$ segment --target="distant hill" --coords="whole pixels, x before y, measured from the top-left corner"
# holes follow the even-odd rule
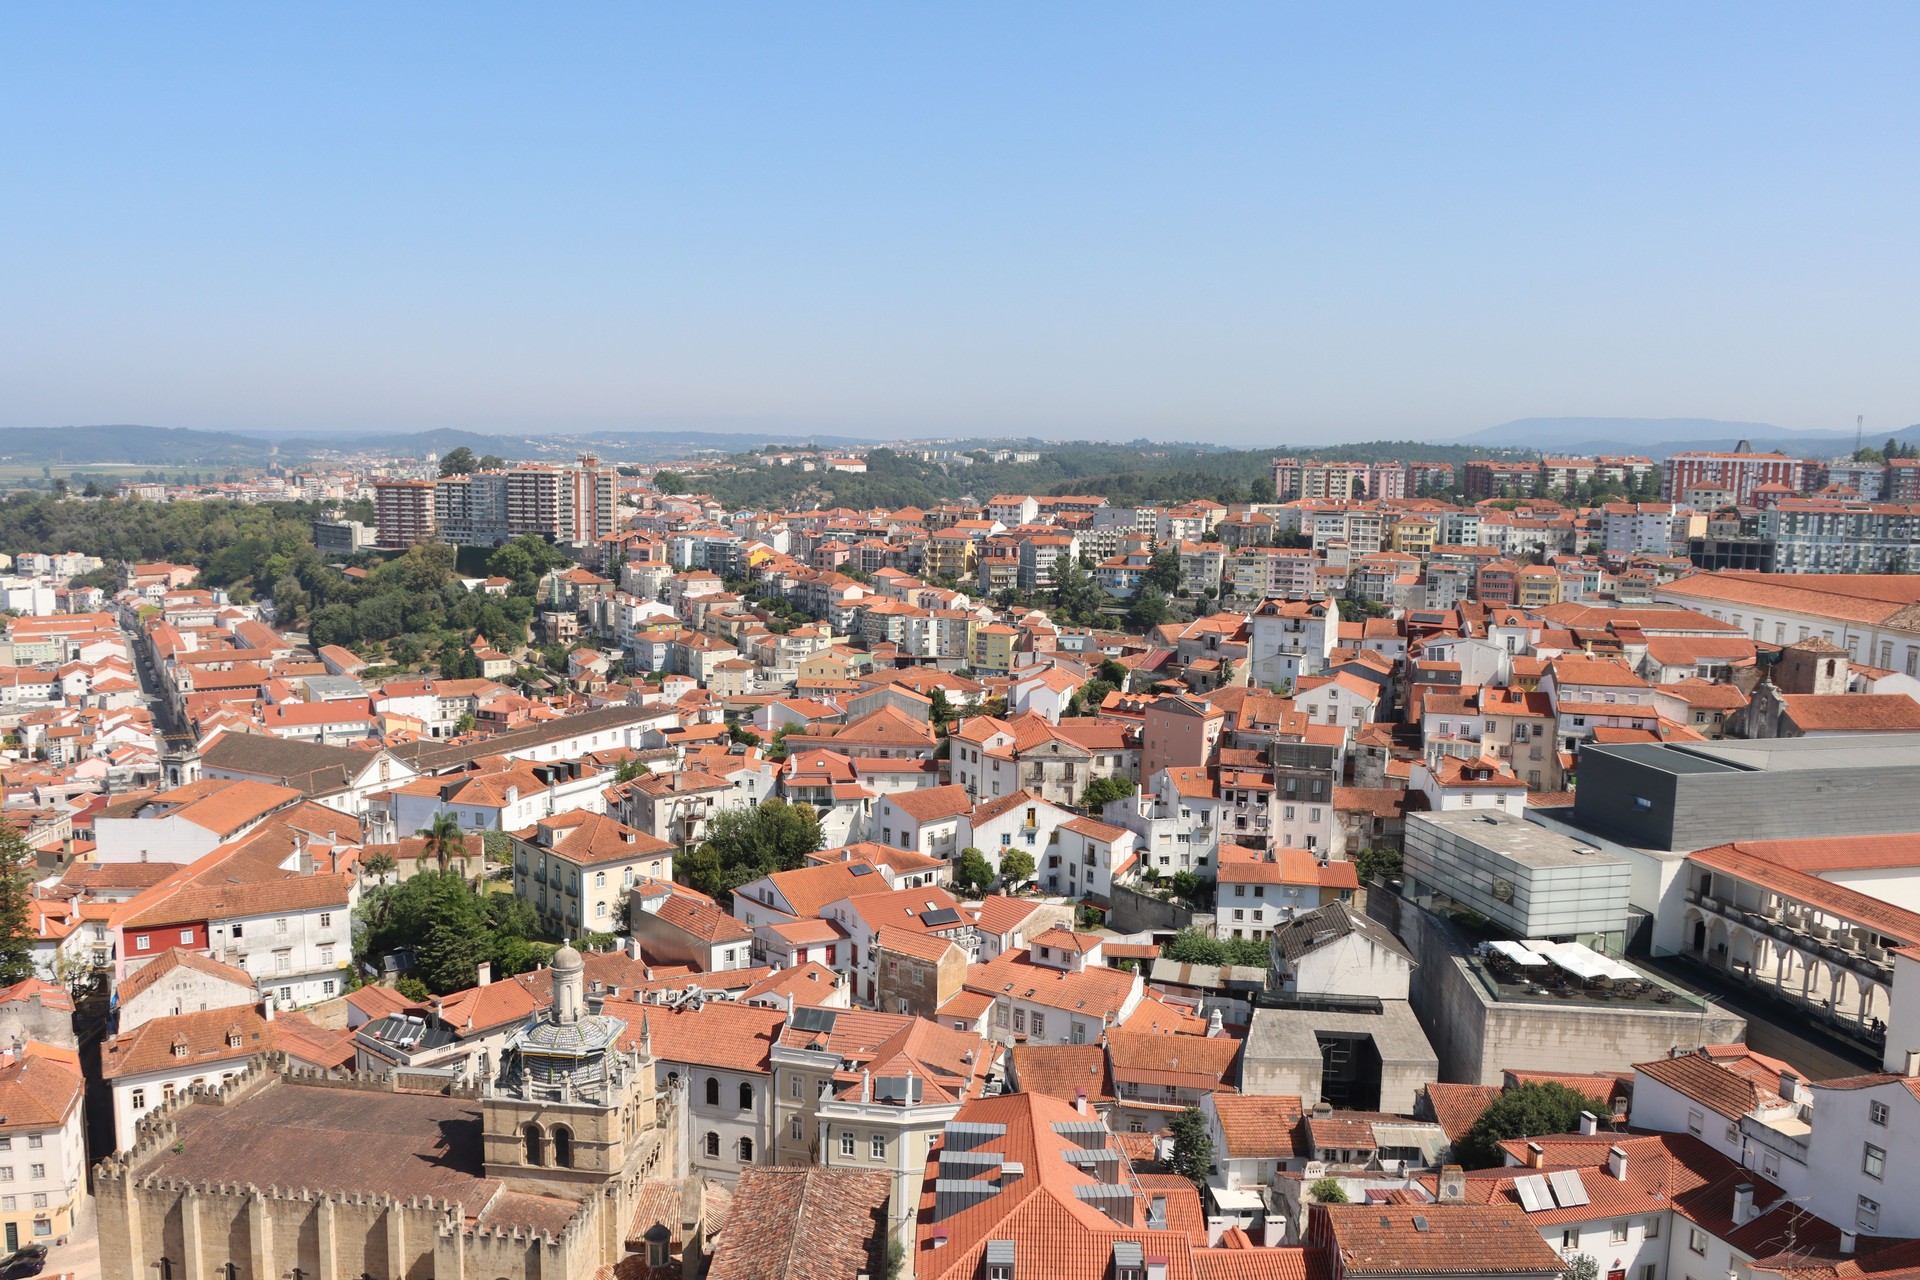
[[[1758,450],[1774,446],[1785,451],[1824,456],[1850,451],[1855,437],[1851,430],[1811,430],[1787,428],[1771,424],[1695,418],[1621,418],[1567,417],[1519,419],[1460,437],[1455,444],[1530,448],[1549,453],[1580,454],[1609,453],[1636,453],[1659,457],[1688,450],[1730,450],[1741,440],[1747,440]],[[1866,432],[1865,444],[1880,444],[1891,434],[1902,442],[1920,442],[1920,425],[1893,432]]]
[[[128,424],[45,428],[0,428],[0,462],[22,465],[97,465],[119,463],[153,466],[165,465],[256,462],[268,454],[270,448],[260,441],[232,434]]]
[[[419,458],[429,452],[443,454],[462,445],[481,455],[496,454],[507,460],[566,459],[587,451],[613,463],[671,460],[704,451],[737,453],[772,445],[792,447],[811,443],[824,447],[873,446],[874,441],[858,437],[791,433],[732,433],[697,431],[649,431],[560,434],[485,434],[443,428],[435,431],[397,435],[302,436],[280,441],[282,456],[301,457],[378,451]]]

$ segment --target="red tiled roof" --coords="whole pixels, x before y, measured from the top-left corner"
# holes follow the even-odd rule
[[[1133,1198],[1128,1214],[1133,1224],[1145,1223],[1147,1195],[1166,1196],[1169,1230],[1123,1225],[1077,1195],[1074,1188],[1099,1185],[1098,1175],[1069,1164],[1065,1155],[1079,1145],[1055,1127],[1086,1122],[1070,1103],[1031,1092],[978,1100],[961,1107],[957,1123],[1001,1126],[1002,1132],[974,1148],[1022,1165],[1024,1174],[980,1201],[935,1220],[935,1187],[944,1140],[930,1154],[921,1200],[912,1266],[920,1280],[973,1280],[982,1273],[988,1241],[1006,1241],[1014,1245],[1018,1273],[1054,1280],[1108,1280],[1116,1242],[1138,1243],[1147,1259],[1166,1259],[1168,1280],[1191,1280],[1192,1227],[1200,1220],[1197,1198],[1190,1188],[1169,1182],[1145,1186],[1137,1179],[1123,1179]]]
[[[1091,1104],[1113,1101],[1113,1092],[1104,1048],[1096,1044],[1037,1045],[1017,1044],[1010,1049],[1011,1073],[1020,1091],[1043,1094],[1071,1102],[1083,1091]]]
[[[767,1073],[771,1047],[788,1014],[782,1010],[725,1001],[709,1001],[696,1009],[606,1001],[602,1011],[626,1022],[622,1048],[637,1045],[644,1024],[650,1035],[655,1056],[663,1061],[749,1072]]]
[[[1726,873],[1899,939],[1903,943],[1920,942],[1920,916],[1844,886],[1836,885],[1756,855],[1737,843],[1690,852],[1688,859],[1706,868]]]
[[[1314,1214],[1325,1214],[1325,1230],[1345,1276],[1448,1274],[1558,1274],[1563,1266],[1559,1253],[1549,1246],[1517,1205],[1335,1205],[1315,1207]],[[1415,1229],[1416,1216],[1428,1223],[1425,1230]]]
[[[1860,731],[1920,731],[1920,702],[1903,694],[1784,694],[1781,699],[1794,724],[1806,732]]]
[[[1284,1159],[1309,1154],[1299,1141],[1303,1102],[1298,1096],[1278,1095],[1257,1096],[1216,1092],[1212,1099],[1223,1135],[1226,1155],[1235,1159]]]
[[[1433,1082],[1425,1087],[1427,1103],[1436,1121],[1452,1141],[1458,1144],[1485,1109],[1504,1092],[1501,1087]]]
[[[886,1268],[887,1208],[893,1181],[885,1171],[750,1166],[741,1170],[732,1206],[707,1274],[709,1280],[840,1280],[856,1274],[882,1275]]]

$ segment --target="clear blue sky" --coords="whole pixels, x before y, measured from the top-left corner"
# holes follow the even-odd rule
[[[472,5],[10,5],[0,8],[0,426],[116,422],[266,431],[789,427],[868,434],[1013,431],[1197,438],[1248,444],[1456,433],[1530,415],[1706,416],[1873,430],[1919,422],[1920,5],[1838,5],[738,4]]]

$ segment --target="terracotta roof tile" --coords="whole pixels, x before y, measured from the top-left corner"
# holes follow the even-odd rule
[[[1233,1093],[1215,1093],[1212,1099],[1224,1138],[1225,1154],[1234,1159],[1285,1159],[1311,1154],[1301,1143],[1302,1100],[1298,1096],[1276,1095],[1253,1096]]]
[[[887,1207],[893,1180],[885,1171],[748,1167],[741,1170],[731,1210],[707,1273],[709,1280],[842,1280],[857,1273],[879,1275],[886,1271]]]
[[[1071,1102],[1083,1091],[1090,1103],[1110,1103],[1114,1096],[1104,1049],[1098,1044],[1037,1045],[1017,1044],[1010,1049],[1010,1065],[1021,1092],[1039,1093]]]

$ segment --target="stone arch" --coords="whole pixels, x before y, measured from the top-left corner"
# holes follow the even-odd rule
[[[1680,948],[1684,953],[1698,957],[1704,957],[1707,951],[1705,936],[1706,913],[1698,907],[1689,906],[1685,911],[1683,917],[1683,934]]]
[[[574,1161],[573,1134],[567,1125],[554,1125],[550,1132],[553,1163],[557,1168],[572,1168]]]
[[[545,1165],[545,1137],[541,1126],[536,1122],[529,1121],[523,1128],[522,1132],[525,1163],[530,1166],[541,1167]]]

